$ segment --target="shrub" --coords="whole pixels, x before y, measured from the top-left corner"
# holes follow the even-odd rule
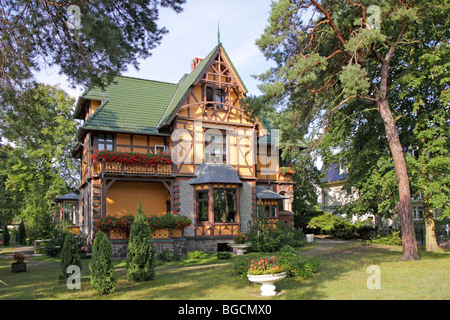
[[[217,259],[230,259],[231,257],[231,253],[229,252],[217,252],[216,257],[217,255]]]
[[[7,227],[7,225],[5,225],[3,233],[3,244],[4,246],[8,246],[10,243],[10,235],[9,231]]]
[[[324,212],[324,213],[311,219],[308,224],[307,227],[310,229],[315,229],[314,233],[317,234],[317,233],[322,234],[329,234],[332,229],[333,229],[335,221],[337,221],[339,218],[330,213],[326,212]]]
[[[312,274],[317,272],[318,268],[320,265],[320,259],[317,257],[308,256],[306,257],[300,257],[295,270],[295,275],[305,279],[311,276]]]
[[[92,257],[89,266],[91,273],[91,284],[94,289],[99,292],[103,294],[108,294],[114,292],[117,284],[117,280],[112,263],[112,247],[107,237],[103,232],[99,231],[96,235],[93,246]]]
[[[358,234],[357,227],[351,223],[347,221],[342,219],[339,219],[334,222],[333,228],[330,230],[329,234],[337,238],[346,240],[358,238]]]
[[[208,254],[204,252],[200,251],[196,250],[198,251],[192,251],[187,253],[186,256],[187,259],[195,259],[195,260],[207,258],[208,256]]]
[[[164,250],[157,255],[157,259],[165,262],[169,262],[179,260],[179,256],[171,251],[167,250]]]
[[[153,246],[152,235],[150,228],[148,226],[146,217],[143,213],[141,203],[139,206],[136,217],[131,228],[126,260],[127,278],[131,281],[135,281],[139,282],[144,281],[148,281],[154,279],[155,274],[154,267],[155,254]]]
[[[391,233],[383,237],[379,236],[376,238],[372,240],[367,241],[368,243],[377,244],[388,245],[392,245],[401,246],[402,244],[402,239],[400,233],[400,231],[394,231]]]
[[[22,218],[20,225],[19,223],[18,232],[18,240],[19,244],[24,245],[26,244],[26,234],[25,227],[23,219]]]
[[[63,247],[66,236],[71,234],[69,230],[65,228],[55,227],[52,233],[52,237],[46,244],[44,249],[44,253],[49,256],[52,257],[58,257],[60,254]]]
[[[231,269],[232,272],[239,275],[240,277],[245,278],[247,277],[247,273],[251,264],[251,259],[246,257],[237,257],[232,266]]]
[[[302,257],[298,255],[295,251],[295,249],[289,246],[284,246],[280,252],[279,264],[283,266],[287,273],[287,276],[290,277],[299,276],[304,279],[310,277],[313,273],[317,272],[320,262],[319,258],[315,257]]]
[[[308,225],[311,219],[320,215],[324,214],[324,211],[306,211],[304,212],[295,212],[294,215],[294,221],[295,227],[303,230],[303,232],[309,234],[317,232],[321,231],[315,228],[309,228]]]
[[[349,221],[338,218],[334,223],[334,225],[329,234],[337,238],[346,240],[353,239],[369,239],[373,236],[375,232],[374,228],[361,222],[356,222],[358,223],[353,224]]]
[[[294,247],[304,245],[305,241],[304,242],[305,237],[301,229],[293,229],[287,225],[283,222],[278,222],[274,228],[270,228],[263,231],[259,234],[255,234],[254,231],[249,231],[248,235],[251,246],[249,247],[249,251],[260,252],[275,252],[280,250],[284,245],[289,245]]]
[[[65,238],[61,252],[61,259],[60,264],[61,268],[61,272],[59,275],[59,280],[66,281],[69,276],[67,272],[67,268],[72,265],[78,266],[81,270],[82,266],[81,259],[78,251],[78,246],[77,242],[75,238],[72,234],[68,234]]]

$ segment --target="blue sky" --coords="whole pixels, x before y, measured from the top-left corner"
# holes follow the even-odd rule
[[[183,12],[177,14],[172,10],[162,8],[160,11],[159,26],[165,26],[170,32],[163,37],[161,44],[152,51],[152,56],[140,62],[140,71],[131,66],[122,75],[159,81],[177,83],[183,74],[190,72],[190,61],[195,56],[206,56],[217,44],[217,35],[218,23],[220,27],[220,39],[234,65],[249,91],[248,95],[259,95],[261,91],[256,87],[260,82],[252,77],[268,70],[274,63],[266,60],[255,44],[256,39],[260,37],[268,23],[271,0],[187,0]],[[75,98],[82,92],[85,88],[70,88],[63,76],[58,75],[57,69],[51,69],[40,72],[37,78],[44,83],[57,84]]]

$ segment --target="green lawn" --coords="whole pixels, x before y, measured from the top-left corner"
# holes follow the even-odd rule
[[[401,247],[366,245],[362,243],[352,243],[339,246],[320,255],[322,262],[318,273],[308,280],[302,280],[295,278],[281,280],[276,287],[284,293],[271,299],[258,296],[259,284],[250,283],[234,274],[230,270],[232,260],[219,260],[212,258],[193,261],[180,261],[158,265],[155,280],[145,283],[135,283],[125,280],[125,264],[123,260],[115,260],[116,271],[118,278],[118,285],[115,293],[102,296],[91,289],[88,264],[89,260],[83,260],[81,290],[68,290],[64,283],[58,282],[59,265],[57,260],[44,257],[30,257],[27,272],[14,274],[10,272],[10,260],[0,257],[0,278],[5,284],[0,283],[0,300],[16,299],[145,299],[184,300],[188,299],[227,300],[251,300],[278,299],[282,300],[357,299],[385,299],[389,300],[404,299],[450,299],[450,252],[435,254],[421,251],[421,261],[401,261]],[[368,290],[366,283],[370,274],[366,272],[369,265],[379,266],[381,273],[381,289]],[[201,268],[192,267],[197,264],[207,264]],[[210,263],[225,263],[211,266]],[[309,248],[300,248],[304,251]]]

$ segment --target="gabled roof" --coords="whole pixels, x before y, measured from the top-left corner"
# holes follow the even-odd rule
[[[120,76],[115,77],[115,83],[111,84],[104,89],[94,88],[87,90],[80,96],[76,113],[79,117],[82,111],[81,106],[82,102],[90,99],[102,102],[99,108],[85,122],[80,129],[80,133],[86,130],[95,130],[121,132],[128,132],[148,134],[157,133],[162,126],[169,124],[189,93],[191,88],[197,84],[202,76],[208,69],[219,52],[223,53],[245,91],[247,90],[220,42],[198,65],[190,74],[185,74],[177,84]]]
[[[322,173],[326,170],[324,178],[323,177],[322,182],[328,183],[329,182],[345,180],[348,174],[347,172],[341,174],[340,172],[341,170],[340,169],[341,167],[339,163],[333,163],[328,166],[324,165],[321,170]]]
[[[156,133],[158,123],[177,88],[176,84],[134,78],[121,76],[117,76],[113,84],[106,87],[104,91],[99,88],[94,88],[84,93],[83,98],[87,98],[102,97],[102,103],[92,116],[90,116],[82,126],[81,129],[103,130],[106,131],[145,133]]]
[[[239,75],[233,65],[221,43],[219,43],[197,66],[191,73],[183,76],[179,83],[176,91],[162,118],[158,127],[168,124],[171,120],[173,115],[178,109],[181,105],[189,93],[189,89],[194,86],[198,83],[201,77],[209,68],[219,52],[221,50],[230,64],[230,66],[238,78],[245,92],[248,91],[247,90]]]

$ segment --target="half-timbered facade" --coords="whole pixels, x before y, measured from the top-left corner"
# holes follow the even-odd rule
[[[162,233],[153,240],[160,250],[168,249],[182,253],[191,250],[216,251],[219,245],[230,242],[238,230],[245,232],[252,215],[259,208],[266,211],[273,220],[283,219],[292,224],[291,206],[293,195],[293,183],[289,177],[280,173],[274,139],[270,139],[271,131],[258,120],[251,120],[241,107],[241,99],[245,97],[247,90],[222,45],[218,44],[205,58],[193,58],[191,65],[191,73],[184,75],[177,84],[118,76],[114,83],[104,89],[94,88],[85,91],[78,100],[75,118],[83,121],[77,137],[79,142],[73,150],[73,155],[81,160],[80,209],[80,231],[92,237],[96,231],[95,222],[104,217],[118,217],[135,214],[139,202],[147,214],[161,216],[168,212],[188,217],[193,223],[181,233]],[[99,161],[96,155],[104,150],[148,155],[168,154],[172,162],[151,165],[129,164],[119,161]],[[110,235],[110,239],[117,251],[126,247],[127,235]]]

